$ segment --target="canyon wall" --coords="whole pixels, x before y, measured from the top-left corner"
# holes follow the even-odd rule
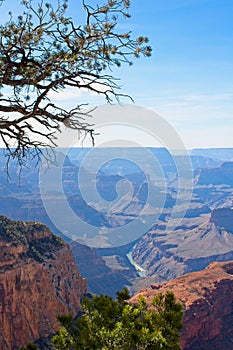
[[[215,349],[228,350],[233,348],[233,262],[218,262],[210,264],[204,271],[190,273],[171,281],[161,284],[154,284],[149,288],[143,290],[137,295],[130,300],[135,302],[140,294],[146,297],[149,304],[155,295],[171,290],[175,295],[176,299],[182,303],[184,308],[183,322],[184,328],[181,335],[180,343],[183,350],[213,350]]]
[[[0,217],[0,338],[1,350],[15,350],[24,345],[37,339],[46,339],[57,331],[59,326],[57,319],[58,314],[71,313],[75,316],[80,310],[80,302],[82,297],[87,293],[86,282],[79,273],[68,244],[64,243],[61,239],[52,234],[46,226],[39,223],[26,223],[10,220],[5,217]]]

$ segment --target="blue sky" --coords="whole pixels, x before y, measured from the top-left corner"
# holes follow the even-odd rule
[[[150,108],[159,114],[171,124],[179,134],[187,148],[202,147],[233,147],[233,31],[233,0],[131,0],[131,18],[120,25],[132,31],[134,36],[144,34],[149,37],[153,52],[152,58],[137,60],[131,68],[124,67],[114,72],[121,79],[122,91],[132,96],[136,104],[142,106]],[[67,93],[67,98],[63,104],[69,104],[73,101],[81,102],[82,95],[76,97],[71,93]],[[79,8],[76,0],[69,0],[71,10],[73,15],[78,15]],[[17,12],[16,0],[5,0],[8,5],[13,4]],[[97,98],[92,96],[91,103],[103,103]],[[99,1],[88,1],[94,4]]]
[[[126,89],[134,98],[137,104],[150,107],[169,121],[177,130],[187,147],[233,147],[233,0],[168,0],[148,1],[141,2],[134,0],[132,4],[132,28],[147,35],[153,48],[153,56],[148,60],[142,60],[135,63],[134,67],[127,72],[127,82],[122,71],[122,80]]]

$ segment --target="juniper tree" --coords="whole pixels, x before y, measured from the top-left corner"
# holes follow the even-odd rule
[[[172,291],[165,294],[160,294],[153,299],[149,308],[144,297],[139,297],[138,304],[131,304],[126,301],[123,301],[122,297],[127,295],[124,289],[123,293],[117,295],[117,299],[113,300],[110,296],[99,295],[90,300],[84,300],[83,307],[84,312],[82,316],[73,321],[71,315],[62,316],[58,318],[63,326],[60,330],[58,334],[53,337],[52,342],[56,350],[87,350],[91,349],[102,350],[167,350],[181,350],[179,343],[180,331],[182,328],[182,305],[176,301]]]

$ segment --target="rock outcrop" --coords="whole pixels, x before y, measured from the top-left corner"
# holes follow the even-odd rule
[[[44,225],[40,223],[25,223],[18,221],[13,221],[1,216],[0,219],[0,338],[1,350],[15,350],[28,343],[41,338],[45,339],[53,334],[57,331],[59,326],[57,320],[58,314],[71,313],[75,316],[80,310],[80,300],[87,291],[86,282],[79,273],[68,244],[63,242],[63,240],[52,234],[50,230]]]
[[[167,281],[187,273],[201,270],[208,266],[211,262],[218,261],[226,261],[233,260],[233,210],[228,208],[222,208],[211,211],[211,214],[204,214],[191,220],[183,219],[183,226],[170,233],[165,231],[162,222],[157,225],[139,240],[133,252],[133,259],[147,271],[147,276],[156,276],[155,282],[163,281]]]
[[[198,169],[196,175],[196,181],[198,185],[208,185],[212,184],[213,185],[219,185],[224,184],[228,185],[233,186],[233,180],[232,176],[233,168],[233,162],[226,162],[215,168],[207,169],[209,168],[203,169]]]
[[[233,233],[233,210],[229,208],[220,208],[213,210],[213,211],[211,215],[210,221],[214,223],[218,226],[224,228],[231,233]]]
[[[146,297],[149,304],[155,295],[171,290],[179,301],[183,304],[184,308],[183,324],[184,328],[182,332],[180,343],[183,350],[212,350],[217,349],[226,350],[233,349],[233,261],[222,263],[211,263],[205,270],[188,274],[163,284],[154,284],[149,288],[141,291],[140,294]],[[133,302],[138,299],[139,294],[134,297],[130,300]]]
[[[119,259],[120,263],[112,266],[107,263],[110,256],[105,256],[101,257],[96,249],[81,244],[77,242],[73,242],[70,244],[73,254],[74,258],[79,268],[80,273],[87,278],[88,288],[89,293],[110,295],[111,297],[115,298],[116,294],[116,291],[120,290],[127,285],[127,287],[130,283],[129,279],[137,276],[136,271],[134,271],[127,259],[128,265],[123,261],[123,257],[115,254],[115,259]],[[113,261],[113,255],[111,258]]]

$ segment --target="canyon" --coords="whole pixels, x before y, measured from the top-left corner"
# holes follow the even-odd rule
[[[126,285],[136,291],[143,283],[147,285],[158,280],[162,281],[174,278],[184,273],[204,268],[212,261],[232,259],[233,251],[228,241],[231,236],[228,225],[223,228],[211,220],[223,210],[231,209],[233,202],[233,193],[230,176],[233,172],[232,154],[231,149],[224,151],[225,163],[219,159],[219,152],[212,152],[213,158],[194,150],[190,157],[193,169],[193,191],[191,200],[183,217],[177,205],[177,175],[176,162],[182,162],[180,156],[172,156],[165,148],[149,149],[161,167],[166,184],[165,188],[160,187],[162,181],[156,171],[149,187],[146,181],[148,174],[129,159],[139,159],[141,152],[138,148],[104,149],[97,152],[97,157],[84,170],[84,181],[81,191],[79,187],[79,172],[91,149],[73,149],[67,151],[62,149],[66,154],[61,172],[61,189],[56,191],[53,176],[47,184],[46,200],[49,206],[57,210],[57,217],[62,218],[64,214],[62,202],[65,198],[73,214],[88,226],[84,230],[83,236],[93,227],[100,231],[105,241],[95,239],[94,243],[101,244],[106,242],[106,246],[88,248],[81,239],[71,246],[78,265],[81,269],[82,275],[88,278],[89,291],[96,293],[107,293],[112,296],[116,295],[114,289]],[[0,180],[1,214],[17,220],[43,222],[55,233],[70,243],[80,237],[81,227],[73,222],[72,216],[67,215],[60,228],[48,214],[40,190],[40,179],[34,163],[20,170],[15,160],[10,163],[9,178],[4,173],[5,156],[0,151],[0,166],[3,171]],[[87,203],[82,196],[82,191],[92,194],[89,188],[98,163],[102,164],[95,175],[96,189],[102,199]],[[125,231],[116,242],[117,247],[108,247],[108,233],[114,227],[117,236],[118,229]],[[131,251],[134,261],[146,271],[146,278],[139,278],[135,268],[127,259],[127,254]],[[142,226],[142,232],[136,237],[129,224],[141,215],[137,223]],[[142,162],[150,173],[154,169],[146,157]],[[131,244],[126,242],[120,247],[122,237],[132,235]],[[176,209],[176,217],[182,219],[178,224],[170,218],[172,211]],[[176,229],[167,235],[166,226],[169,221]],[[111,289],[106,284],[110,276],[114,282]],[[197,248],[198,243],[202,248],[205,244],[205,251],[201,255]],[[149,206],[147,200],[149,191],[153,200]],[[142,223],[147,221],[151,224],[144,228]],[[181,203],[182,193],[186,190],[181,188]],[[92,268],[88,267],[91,260]],[[105,162],[106,156],[110,161]],[[106,211],[105,204],[109,204]],[[75,249],[79,252],[77,256]],[[125,192],[129,188],[129,193]]]
[[[185,186],[181,188],[179,194],[175,162],[181,161],[178,156],[172,157],[166,149],[150,149],[160,164],[164,174],[165,188],[157,172],[150,180],[149,185],[146,181],[148,174],[131,162],[120,158],[104,163],[104,154],[99,154],[103,165],[96,174],[94,183],[102,200],[86,201],[82,194],[90,194],[96,164],[92,163],[83,170],[85,180],[80,190],[78,173],[89,150],[78,151],[73,148],[65,158],[61,173],[61,189],[57,191],[53,183],[53,176],[47,184],[46,200],[65,224],[62,230],[46,210],[40,190],[41,180],[34,165],[22,169],[13,161],[9,169],[10,173],[9,179],[2,171],[0,178],[0,187],[1,213],[12,219],[1,216],[1,254],[0,287],[2,322],[0,328],[4,350],[16,349],[19,344],[16,339],[19,333],[22,345],[31,340],[44,341],[58,329],[57,314],[71,312],[75,315],[80,312],[80,301],[87,292],[115,296],[115,292],[127,286],[132,294],[138,293],[141,288],[151,287],[154,291],[175,279],[179,285],[183,277],[190,273],[200,273],[200,277],[190,277],[190,282],[193,287],[205,278],[201,270],[205,269],[206,279],[213,278],[210,272],[213,266],[226,262],[233,260],[233,196],[232,177],[233,171],[232,152],[225,151],[225,162],[217,157],[210,158],[208,152],[205,156],[192,154],[190,158],[193,167],[192,180],[193,187],[189,204],[185,204]],[[210,346],[217,336],[220,342],[221,334],[225,334],[224,343],[231,342],[231,332],[227,325],[231,320],[231,314],[222,315],[221,322],[215,313],[212,320],[212,311],[207,307],[212,301],[197,302],[195,311],[185,311],[184,321],[196,330],[187,341],[182,334],[182,347],[192,350],[199,349],[202,343]],[[75,215],[91,227],[96,227],[102,235],[103,241],[95,237],[98,247],[86,245],[84,240],[79,239],[81,227],[75,224],[69,216],[64,216],[62,202],[64,198]],[[216,267],[216,273],[223,279],[214,282],[219,288],[223,286],[222,294],[231,293],[229,285],[230,275],[224,268]],[[124,228],[126,236],[132,232],[132,238],[120,246],[122,235],[115,246],[108,243],[108,233],[113,227],[117,235]],[[127,228],[139,216],[138,224],[143,226],[147,221],[152,224],[140,235],[135,236],[134,231]],[[197,314],[199,305],[201,313],[203,308],[207,318],[200,330],[192,314]],[[129,151],[123,149],[121,155],[127,158],[132,151],[136,155],[137,149]],[[4,157],[0,155],[0,167],[4,172]],[[186,287],[187,297],[192,301],[193,293]],[[144,159],[145,168],[152,170],[151,164]],[[214,295],[216,289],[212,288],[204,297],[209,293]],[[148,193],[152,198],[149,205],[147,202]],[[201,344],[196,343],[200,333]],[[211,262],[219,264],[207,267]],[[22,223],[13,220],[22,220],[28,223]],[[55,238],[51,231],[60,237]],[[184,213],[182,203],[186,206]],[[213,334],[208,326],[209,321]],[[223,285],[226,278],[227,286]],[[228,306],[223,309],[230,310]]]

